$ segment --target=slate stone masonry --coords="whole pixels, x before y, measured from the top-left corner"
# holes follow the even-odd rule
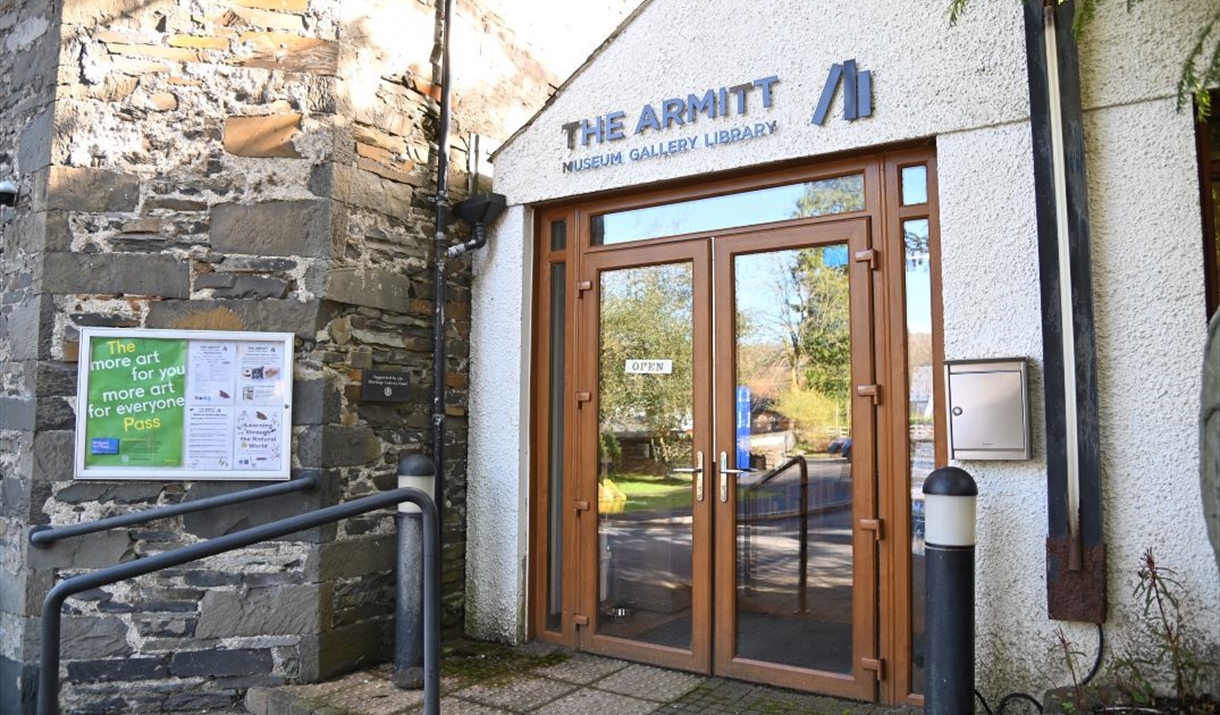
[[[400,454],[427,450],[430,411],[433,199],[439,69],[430,61],[438,33],[434,2],[301,0],[0,0],[0,176],[20,184],[20,205],[0,215],[0,711],[28,712],[32,703],[41,601],[58,579],[393,487]],[[154,712],[229,706],[250,687],[316,680],[385,659],[392,649],[394,519],[389,513],[370,515],[70,598],[64,622],[62,708],[75,713]],[[211,482],[74,482],[72,453],[79,332],[89,326],[272,331],[295,333],[293,468],[323,473],[323,490],[64,541],[47,550],[28,546],[30,527],[67,524],[252,486]],[[452,636],[463,630],[469,263],[456,261],[449,296],[448,496],[444,560],[444,628]],[[489,91],[457,94],[451,167],[466,167],[465,134],[507,137],[509,112],[540,105],[554,80],[477,4],[458,3],[465,26],[483,33],[464,41],[495,45],[519,80]],[[360,404],[360,370],[374,368],[405,371],[418,388],[408,404]],[[452,200],[461,200],[466,177],[456,173]]]

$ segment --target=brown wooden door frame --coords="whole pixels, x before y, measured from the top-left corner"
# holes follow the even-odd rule
[[[867,257],[872,244],[868,217],[792,225],[717,240],[714,246],[717,361],[716,378],[717,436],[715,450],[732,452],[735,441],[735,315],[733,259],[736,255],[847,243],[850,286],[853,462],[852,467],[852,509],[853,619],[852,674],[841,675],[736,658],[737,511],[735,482],[728,490],[728,502],[716,501],[715,554],[716,635],[714,666],[716,674],[863,700],[875,699],[877,675],[864,664],[877,659],[878,562],[874,532],[860,528],[861,519],[876,519],[875,417],[872,397],[857,392],[853,386],[875,385],[873,337],[874,326],[871,264]]]
[[[602,247],[589,246],[589,221],[594,214],[864,171],[866,178],[866,208],[846,218],[870,217],[879,258],[874,279],[876,373],[886,398],[878,408],[877,479],[876,502],[885,527],[880,550],[877,651],[885,661],[879,698],[886,703],[922,705],[922,696],[911,693],[912,619],[911,605],[910,500],[908,496],[906,374],[902,248],[902,220],[920,212],[930,219],[935,361],[939,366],[942,355],[935,148],[927,146],[769,171],[685,182],[645,193],[625,194],[538,209],[536,271],[556,260],[566,260],[568,291],[565,335],[567,358],[565,407],[573,424],[565,426],[563,631],[545,631],[547,535],[545,529],[546,473],[544,388],[536,381],[534,395],[535,472],[531,484],[530,622],[529,635],[579,648],[592,641],[590,628],[576,624],[586,608],[583,583],[596,577],[596,547],[580,537],[573,499],[597,499],[595,484],[591,495],[581,471],[596,461],[596,440],[589,444],[585,422],[591,415],[596,431],[596,407],[576,404],[575,391],[594,389],[588,386],[587,332],[597,328],[588,318],[589,300],[578,298],[577,285],[597,256],[613,255],[626,266],[640,261],[644,250],[706,236],[680,236]],[[902,166],[921,163],[928,165],[928,206],[902,207],[898,174]],[[547,330],[547,297],[536,291],[535,376],[544,376],[545,340],[538,334]],[[567,248],[560,253],[548,251],[547,225],[557,218],[567,220]],[[937,464],[944,464],[942,414],[937,410]],[[748,234],[771,229],[774,225],[719,231],[716,236]],[[611,653],[643,661],[634,642],[624,641],[628,647]],[[935,371],[935,398],[943,404],[943,386],[939,369]],[[844,216],[804,220],[813,223],[843,220]],[[712,466],[711,444],[704,445],[706,465]],[[656,662],[682,668],[684,664]]]
[[[913,590],[915,582],[912,553],[911,455],[908,368],[903,222],[926,218],[928,222],[931,301],[933,398],[939,406],[944,404],[943,342],[938,203],[938,179],[935,150],[927,147],[884,154],[880,159],[882,189],[878,214],[881,218],[876,238],[881,250],[876,279],[880,305],[886,306],[885,331],[878,331],[879,380],[886,385],[888,398],[878,410],[884,442],[878,444],[879,465],[878,506],[886,531],[881,554],[880,646],[889,666],[882,684],[882,699],[888,703],[923,707],[923,694],[913,692],[914,628]],[[921,165],[927,168],[927,203],[904,206],[902,202],[901,169]],[[939,407],[934,411],[935,465],[947,465],[945,411]]]
[[[571,235],[571,211],[560,209],[539,212],[533,313],[535,329],[532,339],[534,365],[531,392],[532,409],[530,425],[532,444],[543,446],[532,453],[529,502],[532,506],[530,515],[527,636],[572,647],[576,647],[575,634],[571,626],[571,588],[562,588],[562,584],[574,583],[576,571],[571,559],[564,559],[559,579],[561,586],[561,623],[558,631],[547,627],[550,592],[549,573],[552,535],[548,507],[553,497],[550,484],[552,424],[562,433],[564,459],[559,469],[566,473],[576,461],[572,451],[574,444],[569,425],[563,423],[562,415],[552,415],[550,395],[554,378],[558,378],[565,387],[561,405],[566,416],[575,415],[575,405],[567,386],[573,384],[574,368],[572,358],[576,321],[572,319],[573,288],[575,281],[575,268],[568,249],[551,250],[549,237],[553,224],[560,224]],[[574,517],[568,508],[561,512],[562,553],[572,554],[575,548]],[[553,267],[563,264],[566,288],[560,307],[553,304]],[[554,377],[549,359],[552,353],[551,340],[561,340],[564,357],[564,374]],[[561,336],[553,335],[550,328],[552,313],[558,308],[563,310],[566,318]]]
[[[694,426],[693,449],[710,455],[712,431],[711,398],[711,323],[710,248],[707,240],[632,247],[628,250],[603,252],[585,257],[580,274],[588,287],[581,291],[578,308],[582,324],[586,326],[578,367],[577,390],[590,396],[580,402],[577,430],[584,445],[595,445],[598,441],[600,277],[604,271],[652,265],[691,263],[693,299],[692,362]],[[589,504],[589,508],[578,512],[579,563],[578,588],[581,620],[588,619],[578,630],[578,644],[581,650],[697,672],[709,672],[711,640],[711,499],[695,500],[692,479],[692,560],[691,647],[690,651],[599,634],[598,626],[599,548],[597,511],[598,485],[596,458],[585,451],[577,468],[578,494],[574,499]],[[698,475],[706,481],[710,472]]]

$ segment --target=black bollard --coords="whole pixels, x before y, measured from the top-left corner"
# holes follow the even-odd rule
[[[926,531],[925,538],[927,659],[926,663],[925,710],[926,715],[971,715],[974,711],[975,651],[975,535],[977,484],[966,471],[954,466],[934,470],[924,483]]]
[[[423,656],[424,652],[423,575],[424,550],[422,514],[420,508],[411,502],[400,503],[396,516],[397,534],[396,612],[395,617],[395,660],[392,681],[401,689],[420,689],[424,683]],[[399,488],[410,487],[416,488],[432,496],[434,492],[435,470],[430,459],[420,454],[409,454],[400,459],[397,475]]]

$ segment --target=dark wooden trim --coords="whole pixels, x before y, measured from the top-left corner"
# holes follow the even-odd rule
[[[1220,159],[1212,159],[1208,123],[1196,122],[1196,141],[1199,171],[1200,198],[1203,231],[1202,244],[1204,271],[1206,317],[1210,319],[1220,307],[1220,257],[1217,252],[1218,246],[1217,228],[1215,217],[1215,203],[1212,185],[1220,182]],[[1220,108],[1220,91],[1212,90],[1213,106]],[[1213,115],[1209,123],[1215,123],[1220,120]]]
[[[1070,0],[1054,5],[1060,86],[1049,88],[1043,32],[1043,5],[1041,0],[1025,0],[1025,21],[1040,267],[1048,486],[1048,542],[1062,542],[1071,538],[1067,496],[1066,429],[1077,431],[1080,493],[1079,515],[1081,551],[1103,544],[1103,534],[1098,413],[1084,141],[1077,48],[1071,29],[1075,4]],[[1048,608],[1052,619],[1097,622],[1105,621],[1105,569],[1072,571],[1055,556],[1063,551],[1048,544],[1047,563]],[[1061,325],[1058,241],[1051,135],[1050,90],[1059,95],[1063,121],[1073,325]],[[1065,396],[1063,375],[1065,359],[1075,365],[1077,425],[1064,423]],[[1063,355],[1063,334],[1072,330],[1075,348],[1074,355]]]

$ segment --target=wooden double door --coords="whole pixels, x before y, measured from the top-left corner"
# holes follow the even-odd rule
[[[584,651],[865,700],[877,697],[878,657],[877,397],[874,338],[883,328],[875,315],[870,217],[802,222],[586,253],[581,267],[578,309],[577,384],[593,388],[579,394],[574,436],[581,444],[573,547],[577,558],[577,644]]]

